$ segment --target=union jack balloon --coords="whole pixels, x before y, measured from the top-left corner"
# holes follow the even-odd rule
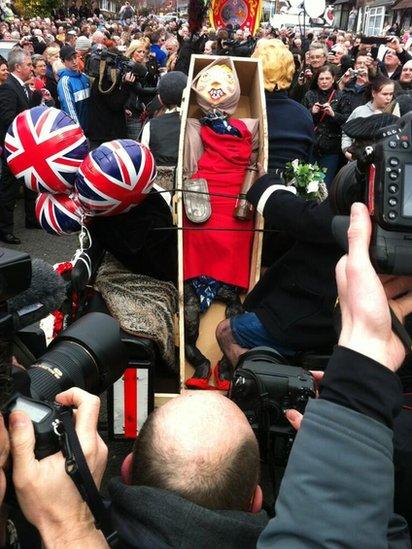
[[[133,140],[123,139],[104,143],[96,149],[88,154],[82,163],[75,181],[75,185],[79,199],[84,209],[89,215],[102,216],[110,216],[125,212],[143,201],[151,189],[156,173],[156,165],[151,151],[145,146]]]
[[[45,231],[51,234],[58,235],[69,234],[81,231],[81,226],[83,213],[82,209],[75,197],[64,194],[59,194],[41,193],[38,197],[36,201],[35,211],[37,220]]]
[[[81,163],[88,152],[87,140],[81,127],[62,111],[58,109],[39,106],[22,112],[14,120],[7,132],[5,139],[5,147],[8,165],[13,174],[18,178],[22,177],[26,186],[36,192],[66,193],[68,194],[72,191],[75,177]]]

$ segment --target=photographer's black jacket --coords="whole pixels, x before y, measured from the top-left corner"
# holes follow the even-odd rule
[[[327,348],[336,342],[337,337],[333,327],[332,315],[337,295],[335,276],[335,266],[339,258],[343,253],[333,238],[331,227],[333,215],[328,199],[320,204],[313,201],[308,201],[287,191],[276,190],[268,198],[262,211],[267,225],[283,231],[295,240],[291,248],[271,265],[244,301],[246,309],[255,312],[262,323],[277,342],[296,350],[306,351]],[[256,206],[266,189],[282,182],[266,174],[255,182],[247,195],[248,200]]]
[[[125,106],[130,94],[130,89],[128,84],[119,81],[112,92],[108,94],[102,94],[99,90],[99,79],[95,77],[91,90],[91,100],[89,104],[89,140],[101,143],[115,139],[122,139],[127,137],[125,113]],[[111,80],[104,76],[102,83],[102,90],[108,90],[112,84]]]

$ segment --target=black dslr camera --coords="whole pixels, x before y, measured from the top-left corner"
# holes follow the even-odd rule
[[[32,418],[36,437],[35,455],[39,459],[56,452],[60,449],[56,428],[60,406],[53,401],[57,394],[72,387],[78,387],[98,395],[120,377],[127,365],[127,359],[120,335],[119,325],[113,318],[102,313],[91,313],[81,318],[70,326],[52,341],[45,353],[36,360],[27,371],[20,368],[10,369],[14,343],[19,334],[14,329],[12,316],[7,309],[7,300],[26,290],[30,286],[31,276],[31,260],[27,254],[0,248],[0,407],[6,418],[15,409],[23,410]]]
[[[303,413],[309,398],[314,398],[316,394],[315,382],[311,374],[302,368],[285,364],[286,359],[273,349],[266,347],[257,347],[242,355],[234,374],[229,394],[229,398],[235,402],[245,414],[257,436],[262,457],[270,461],[274,460],[278,465],[285,465],[292,445],[295,433],[284,415],[284,410],[293,408]],[[281,448],[274,449],[270,439],[282,437],[284,443]]]
[[[371,260],[378,272],[387,274],[408,275],[412,274],[412,113],[408,113],[395,124],[382,128],[371,128],[370,134],[374,139],[375,143],[366,147],[359,160],[348,164],[342,168],[333,181],[329,194],[330,205],[339,216],[333,221],[333,231],[338,241],[345,247],[348,219],[340,216],[348,216],[353,202],[360,201],[367,205],[372,221],[373,227],[370,250]],[[369,119],[358,119],[367,125]],[[379,123],[378,117],[375,125]]]

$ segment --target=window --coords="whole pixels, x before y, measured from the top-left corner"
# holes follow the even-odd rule
[[[384,5],[379,7],[370,8],[368,12],[365,29],[365,34],[368,36],[377,36],[381,34],[383,27],[384,21],[385,9]]]

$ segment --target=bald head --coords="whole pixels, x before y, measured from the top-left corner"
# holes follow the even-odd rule
[[[412,82],[412,60],[409,60],[403,65],[400,77],[400,82],[403,83],[408,83],[408,84]]]
[[[217,393],[205,392],[188,393],[170,401],[151,415],[143,427],[135,444],[132,469],[132,483],[166,489],[176,493],[197,504],[210,509],[228,509],[247,510],[258,481],[259,473],[259,455],[257,441],[249,424],[241,410],[231,401]]]

